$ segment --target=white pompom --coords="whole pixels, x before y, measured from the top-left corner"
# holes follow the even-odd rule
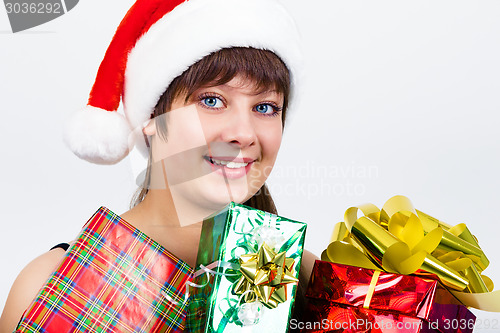
[[[129,145],[128,141],[131,130],[130,126],[124,116],[115,111],[109,111],[87,105],[86,108],[75,113],[66,125],[64,132],[64,140],[70,149],[80,158],[96,164],[113,164],[118,162],[124,158],[129,153]]]
[[[253,302],[241,304],[238,308],[237,316],[243,326],[249,326],[257,324],[262,316],[264,311],[264,305],[258,301]]]
[[[253,234],[251,240],[255,242],[258,246],[260,248],[264,242],[270,247],[274,249],[279,245],[281,245],[285,239],[282,232],[272,226],[268,225],[263,225],[254,229],[252,233]]]

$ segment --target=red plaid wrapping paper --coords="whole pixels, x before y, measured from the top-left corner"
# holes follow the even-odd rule
[[[185,302],[186,283],[192,279],[193,271],[187,264],[173,256],[157,243],[106,208],[101,207],[86,224],[74,245],[70,247],[61,263],[25,313],[15,332],[183,332],[185,325],[187,302]]]

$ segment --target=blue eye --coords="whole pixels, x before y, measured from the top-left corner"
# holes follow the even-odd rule
[[[221,108],[225,105],[224,104],[220,98],[214,96],[210,96],[202,99],[201,102],[206,106],[212,108]]]
[[[263,103],[255,106],[254,110],[260,114],[267,116],[275,116],[279,114],[280,114],[281,108],[273,104],[267,103]]]
[[[266,104],[260,104],[256,106],[256,111],[260,113],[267,113],[271,111],[273,111],[273,109],[270,105]]]

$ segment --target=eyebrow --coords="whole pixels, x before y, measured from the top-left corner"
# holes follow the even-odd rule
[[[267,94],[275,94],[284,96],[284,93],[277,91],[279,90],[273,89],[269,89],[263,88],[261,89],[251,89],[254,91],[249,95],[255,96]],[[246,87],[247,86],[228,86],[226,82],[225,84],[217,85],[218,86],[210,85],[201,87],[193,91],[193,93],[188,97],[192,97],[196,91],[203,89],[207,89],[219,87],[219,89],[224,89],[223,87],[231,88],[233,89],[237,88]]]
[[[281,94],[281,95],[284,93],[281,93],[277,90],[276,89],[272,89],[270,90],[265,90],[261,92],[256,93],[256,95],[263,94],[270,94],[274,93],[279,95]]]
[[[220,85],[219,84],[219,88],[225,86],[231,88],[235,88],[252,87],[253,92],[249,95],[255,96],[267,94],[273,94],[282,95],[284,94],[275,89],[269,89],[265,87],[260,88],[262,89],[257,89],[256,84],[252,84],[244,85],[236,87],[237,86],[227,86],[227,82],[226,84]],[[217,86],[213,86],[216,87],[218,87]]]

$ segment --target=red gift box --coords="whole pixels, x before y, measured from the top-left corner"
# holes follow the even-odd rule
[[[84,227],[77,240],[66,253],[61,263],[25,313],[18,326],[16,332],[58,332],[182,332],[185,327],[187,301],[185,303],[186,284],[192,279],[193,271],[187,264],[175,257],[150,238],[104,207],[101,207]]]
[[[307,301],[306,309],[300,329],[305,332],[422,332],[467,333],[472,332],[475,320],[475,316],[436,280],[412,276],[388,273],[357,267],[332,263],[318,260],[315,264],[306,293]]]

